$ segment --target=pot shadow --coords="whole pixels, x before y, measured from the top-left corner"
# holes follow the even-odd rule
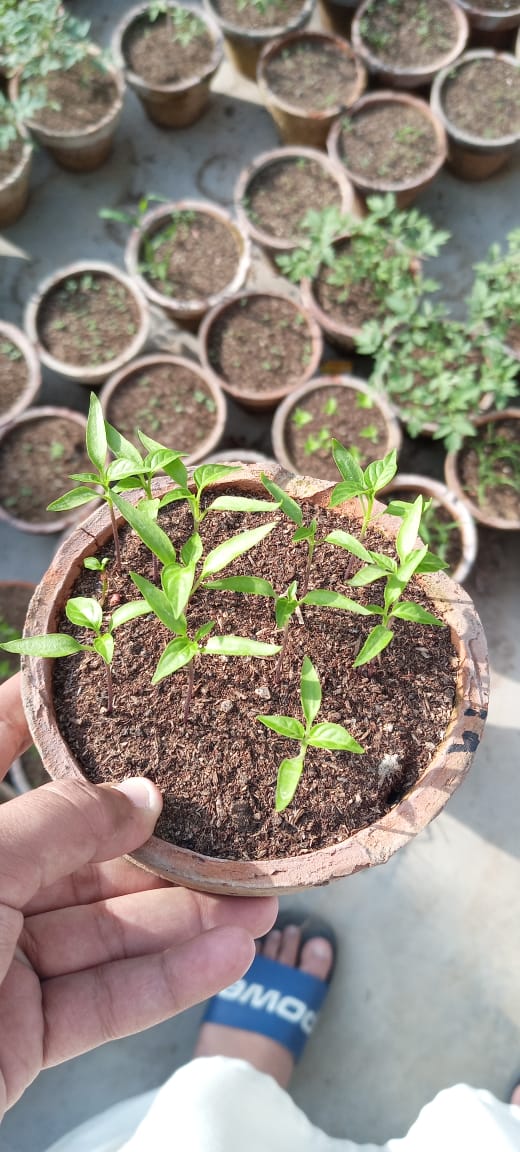
[[[520,731],[516,728],[487,724],[480,747],[467,776],[449,802],[449,814],[470,828],[487,842],[492,844],[513,857],[520,858],[520,840],[518,834],[518,812],[520,808]]]

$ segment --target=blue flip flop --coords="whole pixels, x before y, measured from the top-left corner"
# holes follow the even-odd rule
[[[336,938],[330,926],[316,916],[285,912],[277,918],[275,927],[280,929],[289,924],[297,924],[302,930],[301,948],[311,938],[324,937],[331,942],[334,957],[333,966],[328,980],[324,981],[299,969],[258,954],[244,977],[211,998],[202,1021],[220,1024],[271,1037],[288,1049],[297,1062],[316,1023],[318,1014],[325,1000],[333,973],[336,954]]]

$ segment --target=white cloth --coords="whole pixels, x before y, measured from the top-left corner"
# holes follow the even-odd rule
[[[312,1124],[284,1090],[269,1076],[257,1071],[244,1061],[217,1056],[196,1059],[179,1069],[160,1089],[118,1104],[55,1143],[47,1152],[221,1152],[397,1152],[520,1152],[520,1108],[499,1102],[491,1093],[461,1084],[441,1092],[422,1110],[406,1136],[389,1140],[384,1145],[358,1144],[346,1138],[331,1138]]]

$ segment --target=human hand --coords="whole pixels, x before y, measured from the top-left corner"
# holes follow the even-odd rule
[[[118,857],[142,845],[152,833],[163,803],[159,792],[149,780],[137,779],[118,787],[95,786],[85,781],[51,782],[0,807],[0,1119],[40,1071],[112,1039],[145,1029],[211,996],[243,975],[254,958],[254,938],[264,934],[273,924],[277,910],[276,899],[244,899],[203,895],[170,885]],[[20,679],[17,675],[0,687],[0,780],[12,761],[31,743],[20,698]]]

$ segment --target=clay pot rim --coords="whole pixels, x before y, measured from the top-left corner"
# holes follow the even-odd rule
[[[251,895],[285,892],[323,884],[368,866],[383,863],[437,815],[466,773],[482,733],[487,707],[488,681],[486,645],[483,630],[473,604],[465,591],[441,572],[418,578],[451,630],[452,643],[458,655],[453,708],[445,735],[413,788],[385,816],[340,843],[307,854],[260,861],[235,861],[210,857],[175,846],[154,836],[129,857],[139,866],[197,890]],[[29,607],[27,634],[51,630],[56,626],[55,602],[61,605],[69,592],[86,556],[94,554],[111,532],[108,510],[104,508],[95,513],[66,540],[55,555]],[[55,778],[82,776],[78,765],[57,729],[52,696],[52,662],[22,656],[24,706],[35,741],[47,771],[51,766]],[[332,485],[306,479],[290,478],[289,482],[280,470],[252,466],[237,468],[236,480],[252,488],[264,470],[295,497],[325,505]],[[378,522],[394,539],[401,521],[384,513]],[[340,507],[359,516],[359,507],[352,501]],[[155,485],[158,494],[172,484],[167,478]],[[128,498],[138,499],[138,492]]]
[[[42,362],[54,371],[71,379],[89,385],[103,382],[112,373],[124,365],[140,352],[148,337],[150,322],[146,300],[140,289],[127,274],[114,265],[102,261],[92,260],[75,261],[59,269],[41,281],[29,299],[25,308],[24,321],[26,333],[35,346]],[[59,360],[50,353],[40,340],[38,325],[39,312],[44,298],[64,280],[70,277],[92,272],[104,274],[116,280],[126,288],[135,303],[138,313],[138,331],[129,341],[127,347],[114,358],[100,365],[78,365]]]
[[[485,10],[478,8],[469,0],[457,0],[461,8],[469,14],[470,18],[474,17],[478,19],[472,22],[476,28],[480,26],[480,19],[487,22],[492,21],[497,24],[500,28],[515,27],[516,21],[520,15],[520,3],[514,9],[506,11],[502,9],[489,9]],[[514,21],[510,24],[506,24],[506,21]]]
[[[10,423],[16,417],[28,408],[36,398],[41,386],[41,373],[39,359],[33,346],[23,331],[16,326],[6,321],[0,320],[0,337],[4,337],[19,348],[24,358],[27,374],[27,379],[24,387],[17,400],[14,401],[10,408],[0,414],[0,427]]]
[[[366,70],[362,62],[356,55],[349,41],[331,33],[310,29],[303,29],[286,34],[273,41],[269,41],[262,50],[257,67],[257,83],[265,100],[271,102],[284,111],[295,116],[312,118],[313,122],[330,121],[340,114],[343,108],[352,106],[364,90],[367,82]],[[352,86],[353,96],[350,105],[335,104],[326,109],[316,110],[306,105],[293,103],[282,99],[270,85],[266,73],[267,69],[273,58],[286,48],[306,40],[336,48],[354,63],[356,70],[356,77]]]
[[[285,439],[285,429],[292,410],[300,403],[303,398],[316,391],[320,391],[328,387],[335,387],[349,391],[360,392],[370,397],[384,419],[387,432],[387,444],[384,451],[385,455],[394,449],[399,453],[402,443],[402,432],[396,412],[387,397],[379,393],[364,381],[352,375],[346,374],[317,376],[288,395],[279,406],[274,414],[271,433],[274,455],[278,462],[289,472],[298,475],[298,470],[287,449]],[[378,459],[381,454],[378,448]]]
[[[99,396],[105,419],[109,420],[109,407],[115,391],[127,382],[126,380],[143,370],[164,364],[180,367],[190,372],[207,386],[216,405],[216,411],[212,414],[214,423],[213,427],[203,441],[190,453],[185,457],[184,462],[188,467],[199,462],[216,447],[222,438],[227,416],[227,402],[224,394],[216,382],[210,378],[198,363],[186,357],[177,356],[164,352],[157,352],[134,360],[114,374],[107,380],[100,391]]]
[[[0,427],[0,453],[3,441],[22,424],[49,417],[64,419],[72,423],[79,424],[85,433],[87,421],[85,416],[76,410],[58,406],[46,405],[27,409],[9,423]],[[56,517],[51,521],[27,521],[13,516],[0,503],[0,520],[5,522],[23,531],[35,534],[50,534],[59,533],[69,525],[74,523],[81,515],[81,509],[77,508]]]
[[[382,57],[378,57],[365,43],[361,29],[361,21],[372,0],[363,0],[356,10],[352,21],[351,38],[353,48],[363,61],[371,73],[379,75],[384,79],[390,76],[398,76],[404,81],[413,79],[416,87],[429,83],[442,67],[451,67],[464,50],[470,32],[468,19],[460,6],[453,0],[442,0],[454,16],[457,26],[456,38],[451,49],[439,56],[428,65],[418,66],[402,66],[397,62],[385,62]]]
[[[164,203],[146,213],[138,228],[132,229],[125,250],[125,263],[132,279],[138,283],[145,296],[164,310],[177,312],[189,317],[197,317],[201,312],[205,312],[229,295],[237,291],[246,278],[251,258],[249,237],[240,224],[223,208],[211,203],[190,198]],[[172,213],[187,210],[215,218],[228,227],[234,234],[239,252],[236,270],[232,279],[222,290],[207,296],[187,301],[180,298],[170,297],[158,291],[139,271],[139,250],[143,237],[155,223],[170,217]]]
[[[286,159],[304,157],[317,162],[337,183],[341,199],[341,210],[346,213],[353,213],[355,204],[354,190],[346,171],[336,157],[328,155],[320,150],[301,145],[287,145],[258,154],[251,163],[242,169],[235,186],[234,201],[237,216],[243,228],[255,243],[261,247],[275,253],[285,253],[299,247],[302,239],[278,238],[258,227],[251,221],[242,205],[242,201],[252,180],[265,169]]]
[[[284,385],[269,392],[247,391],[239,390],[230,384],[214,370],[209,360],[207,349],[209,332],[213,323],[218,319],[226,309],[236,304],[239,300],[262,297],[287,302],[304,315],[308,326],[309,337],[312,343],[312,355],[302,377],[303,382],[308,380],[316,370],[320,362],[323,348],[322,334],[318,324],[303,304],[280,292],[271,292],[267,290],[250,290],[236,294],[216,305],[207,313],[201,325],[199,335],[202,363],[205,369],[219,385],[221,389],[239,403],[260,402],[263,408],[273,407],[287,395],[292,393],[297,385]]]
[[[483,513],[479,506],[468,497],[460,482],[458,468],[458,459],[464,448],[471,445],[471,441],[466,439],[459,450],[447,453],[444,462],[444,469],[446,484],[466,506],[476,521],[486,526],[505,531],[520,531],[520,519],[511,520],[488,513]],[[482,427],[489,423],[495,423],[510,420],[520,420],[520,409],[510,409],[496,410],[475,418],[474,423],[477,428]]]
[[[447,139],[444,125],[427,102],[404,91],[381,89],[364,95],[347,112],[351,118],[366,109],[381,103],[404,104],[411,105],[422,113],[433,129],[437,146],[437,154],[433,161],[412,178],[400,181],[386,181],[376,178],[368,178],[362,173],[349,169],[339,154],[338,141],[342,126],[342,117],[338,118],[331,127],[327,140],[327,151],[341,163],[354,186],[366,192],[402,192],[413,189],[433,179],[444,163],[447,155]]]
[[[65,144],[69,141],[79,139],[86,143],[104,129],[110,126],[122,111],[125,87],[124,77],[120,71],[108,62],[105,69],[114,82],[116,90],[114,100],[110,108],[102,118],[91,124],[66,130],[52,129],[38,122],[37,117],[28,118],[25,122],[28,128],[32,131],[53,140],[58,144]],[[20,87],[23,77],[21,73],[15,73],[9,81],[8,90],[10,98],[15,98],[19,95]],[[96,56],[101,55],[101,49],[92,44],[89,55]]]
[[[185,8],[197,15],[204,23],[212,39],[212,56],[206,68],[198,74],[187,77],[182,81],[161,84],[147,80],[131,68],[126,59],[123,46],[124,38],[130,27],[146,14],[150,4],[144,3],[134,6],[126,12],[115,28],[112,38],[112,49],[119,68],[123,71],[128,84],[139,91],[152,90],[159,93],[169,94],[180,93],[197,86],[202,82],[209,81],[220,65],[224,53],[223,39],[219,26],[210,13],[191,4],[189,0],[185,3],[173,3],[169,0],[169,8]]]
[[[11,185],[15,184],[28,166],[31,160],[33,148],[33,145],[26,128],[22,124],[18,129],[18,135],[23,139],[23,146],[20,158],[14,166],[0,181],[0,191],[7,191]]]
[[[271,40],[282,35],[287,31],[297,30],[304,25],[311,17],[315,4],[315,0],[302,0],[302,9],[291,21],[284,25],[275,25],[259,30],[249,29],[238,26],[220,16],[213,0],[204,0],[204,8],[209,11],[222,30],[225,36],[235,39],[242,39],[252,43],[262,43],[267,40]]]
[[[511,147],[517,144],[520,139],[520,126],[516,133],[490,139],[482,136],[472,134],[461,129],[448,118],[444,109],[442,99],[442,89],[446,80],[450,78],[450,73],[461,68],[475,60],[484,59],[496,59],[508,63],[518,70],[520,66],[520,60],[511,53],[501,52],[483,48],[469,51],[460,56],[450,67],[442,69],[433,80],[430,98],[430,104],[433,111],[440,119],[449,135],[460,145],[467,146],[479,152],[488,153]]]
[[[457,583],[463,583],[469,575],[475,562],[478,548],[478,540],[477,531],[474,519],[468,507],[452,489],[440,481],[419,473],[397,473],[393,480],[382,490],[382,494],[396,493],[408,490],[423,490],[427,496],[433,496],[450,514],[457,524],[461,540],[462,552],[461,558],[451,577]]]

